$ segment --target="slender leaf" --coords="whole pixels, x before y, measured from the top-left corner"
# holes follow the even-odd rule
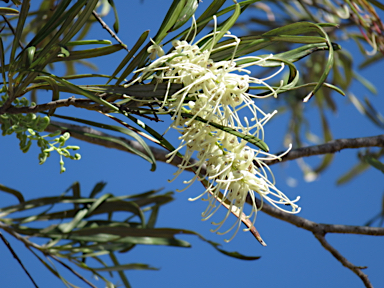
[[[82,133],[82,134],[96,138],[103,139],[117,143],[123,146],[133,153],[141,157],[151,163],[152,165],[151,171],[154,171],[156,168],[156,160],[150,148],[140,136],[136,133],[124,127],[99,123],[83,119],[54,114],[56,115],[52,115],[59,118],[78,122],[97,127],[110,130],[119,132],[127,135],[135,139],[143,148],[148,154],[148,156],[137,149],[129,145],[122,140],[115,138],[104,136],[96,135],[91,133],[87,133],[76,131],[76,133]]]
[[[199,4],[199,0],[186,0],[186,3],[183,9],[179,15],[178,18],[173,26],[169,31],[170,32],[174,31],[178,29],[184,25],[194,14]]]
[[[269,148],[265,142],[258,138],[254,136],[248,135],[246,135],[232,128],[223,126],[219,124],[211,122],[208,121],[198,116],[195,116],[191,114],[185,113],[181,113],[182,116],[186,118],[190,118],[195,117],[195,119],[201,122],[206,123],[216,128],[228,133],[245,140],[250,143],[258,147],[262,150],[268,153],[269,149]]]
[[[147,38],[149,33],[148,29],[141,35],[133,47],[129,52],[124,58],[110,77],[106,84],[108,84],[122,69],[132,58],[137,51],[142,45]],[[124,71],[116,82],[115,84],[116,86],[118,85],[133,71],[134,67],[130,66],[128,66],[125,71]]]
[[[90,268],[96,271],[103,272],[117,271],[132,270],[160,270],[157,268],[153,267],[146,264],[135,263],[133,264],[125,264],[116,266],[112,266],[100,268],[94,268],[96,267]]]
[[[98,182],[94,187],[91,192],[89,196],[89,198],[93,198],[99,193],[103,190],[107,183],[100,181],[102,182]]]
[[[119,44],[114,44],[116,45],[112,45],[105,47],[95,48],[78,51],[71,51],[69,56],[60,58],[60,57],[53,59],[51,63],[63,61],[73,61],[92,58],[99,57],[111,54],[119,51],[123,49],[123,46]]]
[[[376,158],[371,155],[365,155],[364,158],[365,161],[369,164],[383,173],[384,173],[384,164],[381,162]]]
[[[19,201],[21,203],[25,202],[24,198],[21,192],[20,192],[16,190],[5,186],[1,184],[0,185],[0,191],[2,191],[6,193],[8,193],[16,197]]]
[[[7,7],[0,7],[0,15],[18,15],[19,13],[19,11],[15,9]]]

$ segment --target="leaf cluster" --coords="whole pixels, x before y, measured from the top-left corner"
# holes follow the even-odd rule
[[[219,244],[210,241],[195,232],[183,229],[167,228],[155,228],[161,207],[173,200],[172,192],[161,193],[157,190],[153,190],[142,193],[123,196],[116,196],[111,193],[101,193],[105,186],[106,182],[100,182],[96,184],[88,196],[82,196],[80,185],[77,181],[59,196],[37,198],[25,201],[21,193],[4,185],[0,185],[0,190],[13,195],[18,198],[20,204],[0,208],[0,225],[3,230],[22,241],[45,267],[69,286],[74,286],[66,280],[55,267],[54,262],[62,264],[62,258],[81,269],[90,271],[93,275],[105,281],[107,287],[117,287],[101,273],[108,272],[111,276],[117,271],[122,283],[129,283],[125,274],[120,272],[127,270],[158,270],[150,265],[139,263],[119,264],[115,253],[127,253],[138,245],[156,245],[188,248],[192,246],[186,241],[175,238],[178,234],[189,235],[195,235],[225,255],[245,260],[257,260],[258,256],[245,256],[237,252],[231,252],[221,249]],[[41,254],[47,256],[49,261],[42,259]],[[76,268],[70,268],[71,273],[75,272]],[[98,266],[93,265],[98,262]]]
[[[77,150],[78,146],[64,146],[69,134],[74,133],[70,123],[74,122],[114,133],[106,137],[102,133],[76,132],[93,139],[116,143],[149,162],[152,171],[156,169],[156,157],[147,142],[151,142],[169,151],[175,150],[172,144],[147,123],[159,121],[159,107],[167,92],[174,93],[183,88],[176,85],[159,84],[148,74],[144,82],[127,88],[123,85],[134,81],[140,74],[135,71],[151,64],[148,47],[153,44],[148,38],[150,32],[144,31],[110,75],[93,73],[79,75],[75,68],[77,64],[95,68],[94,60],[124,51],[128,47],[122,41],[115,45],[108,39],[96,40],[87,38],[91,28],[102,29],[108,28],[112,38],[117,39],[116,34],[119,28],[118,11],[113,1],[83,0],[47,1],[32,9],[29,1],[23,1],[18,9],[2,7],[0,13],[5,16],[0,22],[3,29],[0,40],[0,66],[4,96],[0,106],[0,120],[4,135],[16,132],[22,151],[27,151],[34,139],[41,148],[40,164],[55,150],[60,154],[61,171],[65,170],[62,156],[79,160],[79,154],[71,155],[68,150]],[[328,1],[315,1],[312,7],[305,1],[298,1],[301,9],[293,9],[290,1],[264,1],[271,9],[265,11],[279,20],[273,21],[252,17],[242,22],[239,17],[254,9],[262,9],[257,0],[242,1],[224,8],[225,0],[214,1],[196,20],[196,35],[188,28],[184,29],[184,24],[190,21],[198,6],[197,0],[174,0],[153,40],[157,44],[166,44],[176,39],[190,41],[195,37],[208,34],[214,16],[219,18],[216,37],[208,37],[199,43],[201,50],[213,48],[212,59],[216,61],[227,60],[233,57],[233,40],[225,38],[227,32],[241,25],[247,28],[246,35],[241,37],[235,57],[256,54],[265,60],[263,66],[269,71],[284,64],[287,69],[287,75],[283,82],[270,84],[280,93],[285,93],[278,105],[282,109],[290,112],[292,116],[286,139],[298,146],[303,145],[302,132],[311,137],[309,125],[304,116],[303,100],[309,100],[318,109],[323,130],[322,141],[326,142],[333,139],[326,111],[338,111],[331,91],[344,92],[352,99],[349,89],[353,80],[359,80],[374,93],[372,85],[353,70],[353,58],[338,44],[345,35],[362,47],[367,43],[383,52],[382,24],[370,4],[380,9],[384,8],[378,1],[366,1],[364,13],[371,17],[369,22],[355,7],[354,1],[345,1],[350,13],[348,18]],[[128,252],[137,245],[162,245],[189,248],[189,242],[175,238],[179,233],[195,235],[224,254],[246,260],[258,259],[222,250],[218,244],[205,239],[193,231],[181,229],[155,227],[160,207],[173,200],[172,193],[159,194],[155,191],[125,196],[116,196],[110,193],[99,195],[106,183],[98,183],[88,196],[81,196],[79,183],[75,183],[62,195],[24,201],[22,193],[1,185],[0,190],[15,195],[21,204],[0,208],[1,228],[25,243],[34,255],[55,275],[69,285],[52,263],[57,262],[64,266],[63,258],[76,266],[90,271],[106,282],[109,287],[115,287],[101,272],[117,272],[125,287],[131,287],[123,271],[127,269],[155,269],[148,265],[140,263],[120,264],[115,253]],[[63,111],[70,106],[106,115],[106,122],[98,122],[83,115],[74,117],[56,113],[57,109]],[[355,104],[377,125],[383,127],[383,119],[367,99],[364,103],[356,99]],[[359,165],[372,165],[382,171],[382,164],[376,160],[384,154],[367,151]],[[249,141],[265,151],[269,147],[259,139],[251,138],[218,124],[217,128]],[[102,22],[103,12],[112,8],[115,15],[114,31]],[[327,155],[313,171],[320,173],[331,163],[333,155]],[[50,123],[53,117],[70,121],[59,125]],[[361,35],[351,31],[352,26],[362,27],[365,32]],[[32,242],[30,236],[45,240],[43,246]],[[259,97],[265,96],[268,91],[253,87]],[[122,136],[132,138],[138,146],[132,145],[122,140]],[[50,94],[49,101],[40,95],[47,89]],[[90,265],[87,259],[92,259],[101,265],[95,267]],[[43,132],[58,128],[62,134]],[[366,68],[373,60],[367,60],[360,65]],[[338,34],[335,23],[342,30],[343,35]],[[115,121],[118,125],[106,124],[107,120]],[[42,258],[38,253],[49,256],[49,261]],[[258,29],[252,29],[252,23],[258,24]],[[102,257],[103,254],[110,258],[109,262]],[[380,53],[375,62],[383,57]],[[14,216],[19,211],[22,216]]]
[[[281,26],[292,27],[306,21],[317,23],[333,23],[334,25],[322,26],[330,39],[339,44],[335,49],[336,53],[327,57],[324,53],[311,53],[297,64],[300,72],[300,79],[293,92],[289,90],[272,105],[281,112],[289,113],[290,117],[284,142],[291,143],[296,148],[305,146],[307,142],[324,143],[333,140],[333,135],[331,127],[330,112],[337,113],[338,109],[335,99],[338,95],[333,93],[329,88],[337,86],[341,88],[350,102],[376,126],[383,127],[383,116],[373,106],[369,98],[365,96],[364,101],[359,100],[353,93],[351,87],[352,83],[359,82],[372,94],[377,94],[376,89],[370,81],[361,76],[358,71],[382,60],[384,48],[384,39],[383,34],[384,26],[375,8],[382,12],[384,7],[379,1],[342,1],[338,4],[328,1],[299,1],[294,6],[290,0],[281,1],[270,0],[263,1],[263,5],[253,5],[249,10],[250,16],[237,22],[234,27],[241,27],[249,36],[254,38],[270,33]],[[318,89],[315,96],[310,105],[303,105],[302,100],[312,89],[310,82],[324,76],[323,67],[327,67],[332,70],[327,76],[327,84]],[[319,164],[314,167],[302,165],[304,175],[318,175],[332,163],[333,153],[323,156]],[[301,36],[294,36],[291,41],[282,41],[277,45],[271,45],[262,47],[277,55],[283,51],[289,50],[288,54],[296,49],[294,39]],[[315,114],[319,115],[318,123],[321,123],[322,135],[315,135],[312,131],[312,126],[305,116],[309,108]],[[364,59],[361,63],[357,63],[349,49],[351,41],[355,43]],[[338,183],[346,183],[345,179],[352,179],[351,175],[362,166],[366,165],[362,161],[339,178]],[[315,40],[316,36],[306,38]],[[328,61],[331,56],[333,61]]]

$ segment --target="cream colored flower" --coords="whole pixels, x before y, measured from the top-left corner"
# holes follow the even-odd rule
[[[149,46],[147,50],[148,54],[149,52],[150,54],[149,58],[152,60],[156,59],[156,56],[158,56],[160,57],[164,55],[165,54],[163,50],[161,45],[156,44],[151,38],[150,41],[154,44],[150,46]]]
[[[250,148],[247,141],[243,140],[210,124],[217,124],[240,132],[248,136],[254,136],[264,140],[264,126],[276,111],[272,113],[264,113],[254,102],[255,96],[247,92],[251,86],[263,85],[268,88],[270,92],[268,96],[277,96],[277,91],[266,83],[268,79],[275,76],[284,68],[283,63],[278,72],[264,79],[249,76],[250,72],[247,67],[263,65],[268,58],[263,58],[251,56],[217,62],[210,59],[210,55],[215,49],[207,49],[203,51],[197,46],[202,39],[193,44],[183,41],[173,41],[174,50],[156,60],[148,66],[140,70],[142,74],[138,81],[142,80],[150,74],[160,82],[177,83],[183,84],[183,88],[172,95],[166,95],[163,104],[172,114],[173,123],[169,126],[181,133],[179,147],[168,155],[170,163],[179,151],[185,150],[183,160],[175,174],[175,178],[186,169],[195,169],[195,175],[190,181],[184,181],[187,185],[183,190],[187,189],[195,180],[208,181],[209,185],[203,193],[190,201],[201,198],[208,202],[207,208],[202,214],[203,220],[207,220],[216,212],[223,202],[229,203],[230,207],[227,214],[222,221],[213,224],[219,226],[212,231],[222,235],[236,227],[235,232],[229,241],[235,236],[241,224],[240,216],[231,228],[223,232],[219,232],[232,210],[239,210],[242,214],[248,194],[253,204],[247,218],[253,217],[253,224],[256,219],[256,212],[262,208],[256,206],[255,199],[257,194],[278,209],[291,213],[297,213],[301,210],[296,203],[300,197],[292,201],[276,188],[273,181],[268,181],[268,174],[273,177],[272,172],[261,160],[282,157],[272,155],[259,149]],[[229,34],[225,37],[231,37],[236,41],[229,45],[234,47],[234,55],[238,44],[240,40],[235,36]],[[191,158],[197,158],[196,162],[190,163]],[[243,111],[247,111],[248,117],[243,116]],[[290,210],[285,210],[286,205],[290,205]],[[191,117],[185,117],[185,112]],[[213,32],[214,36],[219,32]]]

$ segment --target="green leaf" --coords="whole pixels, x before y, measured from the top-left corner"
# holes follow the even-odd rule
[[[194,14],[199,4],[199,0],[187,0],[187,2],[184,7],[175,23],[171,29],[168,31],[170,32],[174,31],[178,29],[186,23]]]
[[[231,252],[227,251],[218,247],[221,246],[221,245],[212,241],[206,240],[206,242],[210,244],[218,251],[225,255],[242,260],[257,260],[261,258],[260,256],[247,256],[235,251]]]
[[[155,207],[151,208],[151,212],[150,217],[147,223],[146,227],[149,228],[153,228],[155,227],[155,223],[156,223],[159,211],[159,206],[153,206]]]
[[[99,193],[103,190],[107,183],[102,181],[100,182],[98,182],[94,187],[91,192],[89,196],[89,198],[93,198]]]
[[[101,128],[119,132],[127,135],[135,139],[143,148],[147,153],[147,155],[143,153],[137,149],[129,145],[121,139],[106,136],[96,135],[92,133],[88,133],[77,131],[75,133],[79,133],[96,138],[103,139],[120,144],[121,145],[133,153],[141,157],[146,160],[152,164],[151,171],[154,171],[156,168],[156,160],[150,148],[144,140],[136,133],[124,127],[99,123],[83,119],[54,114],[53,116],[60,118],[82,123],[93,126]]]
[[[366,0],[371,3],[377,7],[382,10],[384,10],[384,4],[376,0]]]
[[[101,268],[94,268],[96,267],[90,268],[96,271],[103,272],[117,271],[132,270],[160,270],[157,268],[155,268],[146,264],[136,263],[132,263],[134,264],[126,264],[122,265],[105,267]]]
[[[59,88],[56,81],[47,76],[40,76],[35,78],[36,81],[42,80],[48,82],[51,88],[52,92],[52,100],[50,101],[54,101],[59,100],[60,92],[59,93]],[[54,114],[56,109],[57,108],[51,108],[48,113],[48,116],[50,116]]]
[[[366,88],[372,93],[374,94],[378,94],[377,90],[373,84],[367,79],[363,77],[359,74],[357,72],[353,71],[353,77],[362,84]]]
[[[3,42],[1,36],[0,38],[0,67],[2,75],[3,83],[7,83],[6,73],[5,62],[5,54]]]
[[[71,41],[67,43],[66,42],[66,46],[70,46],[87,45],[106,45],[113,46],[111,41],[109,40],[74,40],[76,41]]]
[[[370,165],[364,162],[360,162],[362,163],[359,163],[353,167],[347,172],[337,179],[336,183],[337,185],[341,185],[346,183],[350,181],[357,176],[367,170],[370,166]]]
[[[364,99],[365,104],[360,101],[356,96],[351,93],[347,95],[349,99],[360,113],[367,117],[373,123],[380,128],[384,129],[384,116],[378,111],[375,108],[370,102],[368,98]]]
[[[79,87],[80,86],[75,85],[68,81],[52,74],[41,71],[35,71],[44,74],[63,84],[65,86],[71,91],[78,94],[82,95],[92,100],[97,103],[101,104],[109,108],[113,111],[119,111],[118,107],[117,107],[101,98],[86,90]]]
[[[19,203],[21,203],[25,202],[24,198],[21,192],[20,192],[16,190],[5,186],[1,184],[0,185],[0,191],[2,191],[10,194],[16,197],[19,201]]]
[[[196,21],[197,26],[197,30],[196,33],[199,34],[209,22],[226,1],[227,0],[214,0],[210,5],[201,15]],[[167,41],[167,43],[186,34],[190,29],[187,29],[169,41]],[[193,33],[192,32],[186,40],[187,42],[191,41],[193,37]]]
[[[88,213],[88,209],[84,208],[84,209],[78,211],[72,221],[68,223],[64,223],[59,225],[58,228],[63,232],[61,233],[66,233],[70,232],[79,225],[79,224]]]
[[[146,131],[156,139],[149,139],[155,143],[159,144],[163,147],[169,151],[171,151],[175,150],[175,149],[171,143],[167,140],[160,134],[155,130],[141,121],[131,115],[127,115],[127,117],[139,126]]]
[[[29,45],[34,46],[38,45],[41,42],[48,37],[49,37],[49,35],[55,31],[58,26],[64,22],[64,20],[68,18],[72,9],[81,9],[81,3],[76,3],[69,11],[65,12],[66,9],[72,1],[70,0],[59,1],[58,7],[57,5],[51,18],[47,19],[47,20],[44,25],[36,34],[29,44]],[[56,36],[59,37],[60,35]]]
[[[176,21],[180,18],[181,13],[183,10],[186,4],[186,0],[174,0],[165,17],[155,37],[154,38],[154,42],[158,44],[162,43],[161,42],[164,38],[169,32],[171,28],[175,25]]]
[[[362,69],[368,67],[370,65],[378,63],[381,60],[383,60],[384,56],[382,53],[378,53],[368,58],[359,65],[359,69]]]
[[[98,0],[87,0],[82,11],[80,13],[76,18],[76,20],[70,27],[69,31],[66,32],[63,38],[60,42],[62,45],[66,45],[66,43],[70,41],[84,26],[84,24],[88,21],[89,21],[90,16],[95,8],[98,2]]]
[[[87,212],[86,217],[91,215],[97,208],[109,198],[113,196],[112,194],[108,193],[103,195],[93,203],[92,204],[89,208]]]
[[[379,170],[383,173],[384,173],[384,164],[381,162],[376,158],[371,155],[367,154],[368,155],[364,155],[364,160],[369,164],[375,168]]]
[[[216,128],[233,135],[245,140],[250,143],[258,147],[262,150],[266,152],[269,152],[269,148],[265,142],[258,138],[254,136],[248,135],[246,135],[232,128],[224,126],[221,125],[216,123],[210,122],[198,116],[195,116],[191,114],[185,113],[181,113],[181,117],[182,116],[186,118],[190,118],[195,117],[196,120],[200,121],[201,122],[206,123]]]
[[[205,42],[201,48],[201,51],[207,50],[211,49],[216,46],[216,45],[221,39],[232,27],[235,23],[241,13],[240,5],[237,2],[235,5],[235,10],[233,14],[223,23],[217,27],[217,34],[212,36],[206,43]]]
[[[18,15],[19,13],[19,11],[15,9],[6,7],[0,7],[0,15]]]
[[[111,6],[114,12],[115,20],[114,24],[113,25],[114,30],[117,34],[119,31],[119,21],[118,12],[115,5],[113,0],[108,0],[108,2]]]
[[[306,22],[301,22],[299,23],[289,24],[279,28],[274,29],[260,35],[256,35],[240,37],[241,41],[236,52],[236,57],[244,56],[274,44],[281,42],[311,44],[313,45],[307,45],[275,55],[277,58],[285,57],[287,60],[294,57],[296,61],[318,50],[328,50],[328,44],[326,44],[326,38],[322,37],[308,36],[301,36],[297,34],[313,33],[315,30],[312,23]],[[211,56],[212,59],[216,61],[231,59],[233,52],[233,47],[225,47],[227,44],[234,43],[234,39],[228,39],[217,44]],[[336,44],[332,44],[334,48],[336,45],[340,50],[340,46]]]
[[[75,181],[67,191],[72,190],[73,193],[73,197],[76,198],[80,198],[81,196],[80,183],[76,181],[76,183]],[[74,209],[79,209],[79,205],[78,203],[74,203]]]
[[[323,107],[319,104],[321,121],[322,124],[323,136],[324,143],[330,142],[333,139],[331,131],[329,125],[327,121]],[[332,153],[328,153],[323,156],[322,159],[321,163],[315,168],[313,170],[314,173],[318,174],[328,167],[331,163],[334,158],[334,154]]]
[[[147,30],[141,35],[133,47],[130,51],[124,58],[113,73],[110,78],[107,82],[106,84],[108,84],[122,69],[132,58],[137,51],[142,45],[148,36],[149,35],[149,31]],[[128,66],[116,82],[115,85],[119,85],[134,69],[135,67],[132,65],[128,65]],[[137,56],[135,59],[139,58]]]
[[[105,47],[95,48],[77,51],[71,51],[70,53],[66,54],[65,53],[66,57],[59,57],[52,59],[51,63],[53,63],[63,61],[73,61],[92,58],[99,57],[107,55],[112,54],[123,49],[124,48],[123,46],[119,44],[114,44],[116,45],[112,45]]]
[[[18,21],[16,29],[13,40],[9,63],[12,64],[15,58],[16,51],[19,46],[20,41],[26,19],[27,19],[30,6],[30,1],[23,1],[22,4],[19,17],[18,16]]]
[[[211,4],[196,21],[197,27],[197,34],[199,34],[213,18],[214,14],[218,17],[230,12],[233,10],[236,10],[237,4],[232,5],[220,11],[218,11],[222,6],[225,2],[225,0],[214,0]],[[250,5],[254,3],[261,1],[259,0],[246,0],[238,3],[242,9],[242,11]],[[183,36],[188,34],[191,28],[187,28],[187,29],[177,35],[166,42],[165,44],[169,43],[176,39],[180,39]],[[194,33],[190,33],[190,34],[186,41],[191,41]]]

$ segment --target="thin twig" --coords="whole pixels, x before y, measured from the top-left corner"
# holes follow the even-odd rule
[[[261,210],[265,213],[273,217],[284,221],[294,225],[299,228],[301,228],[317,234],[326,233],[354,234],[361,235],[384,236],[384,228],[380,227],[357,226],[347,225],[326,224],[318,223],[314,222],[302,217],[292,214],[287,213],[269,205],[264,202]],[[257,207],[261,207],[261,201],[255,198]],[[247,203],[251,204],[252,200],[247,198]]]
[[[4,20],[7,24],[13,35],[14,37],[16,33],[16,32],[12,25],[11,24],[8,20],[3,14],[2,16]],[[19,44],[22,49],[24,49],[24,45],[22,44],[21,40],[19,40]]]
[[[359,267],[354,265],[350,262],[344,257],[332,246],[327,242],[324,236],[324,235],[314,233],[314,235],[319,241],[324,248],[328,251],[344,266],[349,269],[357,275],[363,282],[365,286],[365,287],[369,288],[373,288],[373,287],[369,280],[367,275],[360,270],[367,268],[365,267]]]
[[[30,274],[25,267],[21,261],[21,260],[15,252],[8,241],[6,239],[0,231],[0,236],[3,241],[7,247],[10,251],[13,256],[18,262],[29,278],[32,282],[36,288],[38,288],[38,286]]]
[[[38,105],[27,107],[9,107],[6,111],[7,114],[11,114],[32,113],[36,113],[58,108],[61,107],[65,107],[72,106],[89,110],[101,110],[108,107],[104,107],[99,104],[93,102],[91,99],[84,98],[77,99],[73,96],[66,99],[62,99]],[[106,110],[109,111],[110,109]]]
[[[100,97],[107,96],[105,100],[112,103],[115,100],[128,97],[130,101],[122,106],[123,108],[127,107],[130,108],[139,107],[150,102],[152,98],[155,99],[160,96],[164,95],[167,89],[172,93],[174,93],[182,88],[180,84],[175,84],[169,87],[163,84],[154,85],[152,84],[148,84],[144,85],[133,85],[129,87],[110,87],[107,93],[98,94],[97,92],[89,90],[88,91],[95,94],[95,96]],[[104,112],[110,112],[109,108],[94,102],[94,101],[87,98],[76,98],[72,96],[66,99],[62,99],[28,107],[19,107],[9,106],[5,108],[4,113],[11,114],[32,113],[36,113],[50,110],[51,109],[56,109],[62,107],[74,106],[75,107]],[[49,88],[49,86],[41,85],[40,84],[39,89]],[[69,92],[71,91],[59,90],[62,92]],[[59,86],[61,90],[64,87]]]
[[[64,263],[60,261],[61,260],[55,258],[55,256],[50,253],[45,249],[39,245],[30,241],[25,237],[24,237],[18,233],[10,226],[0,221],[0,229],[2,229],[14,237],[22,242],[26,247],[29,250],[36,256],[38,257],[36,253],[31,249],[34,248],[43,253],[47,256],[49,256],[53,258],[71,271],[82,280],[88,284],[92,287],[95,288],[95,286],[76,272],[71,268]]]
[[[129,48],[128,50],[127,45],[122,42],[119,38],[109,27],[102,19],[94,9],[92,13],[92,14],[105,30],[117,41],[123,46],[123,48],[129,52]]]
[[[98,288],[81,275],[78,273],[68,265],[55,256],[53,255],[48,255],[55,260],[70,271],[71,272],[82,280],[90,286],[94,288]]]
[[[302,148],[292,149],[287,155],[283,156],[281,160],[264,160],[264,164],[271,165],[304,157],[338,152],[343,149],[352,149],[368,147],[384,147],[384,135],[379,135],[370,137],[343,139],[338,139],[324,144],[306,147]],[[138,142],[121,137],[117,137],[86,126],[82,126],[60,122],[55,121],[51,121],[52,125],[48,126],[46,130],[48,132],[53,132],[59,130],[64,131],[69,130],[74,133],[71,135],[75,138],[94,144],[123,151],[130,152],[123,146],[111,141],[100,139],[96,139],[91,136],[83,135],[87,133],[115,138],[121,140],[134,147],[140,151],[146,153],[144,149]],[[154,155],[156,160],[162,162],[166,162],[167,158],[166,155],[170,152],[151,146],[149,146]],[[176,166],[182,162],[177,159],[168,164]],[[192,158],[191,163],[197,161]]]
[[[355,138],[337,139],[323,144],[293,149],[279,160],[268,160],[262,161],[267,165],[271,165],[285,161],[294,160],[299,158],[312,156],[316,155],[331,154],[338,152],[343,149],[353,149],[367,147],[384,147],[384,134],[378,136]],[[275,154],[278,155],[284,153],[282,152]]]
[[[107,138],[111,137],[119,140],[124,142],[130,146],[144,153],[147,153],[143,147],[136,141],[102,132],[93,128],[86,126],[82,126],[56,121],[51,121],[49,126],[44,130],[50,133],[55,132],[59,130],[63,133],[67,131],[70,131],[72,137],[89,143],[94,144],[108,148],[112,148],[126,152],[130,152],[127,148],[115,142],[90,136],[93,134],[97,136],[103,136]],[[164,162],[168,161],[166,156],[169,152],[162,149],[156,147],[150,146],[151,151],[157,161]],[[175,157],[173,161],[169,164],[176,166],[181,164],[181,159]]]
[[[324,224],[314,222],[296,215],[286,213],[265,203],[264,202],[261,211],[273,217],[284,221],[294,225],[297,227],[302,228],[313,233],[315,237],[319,240],[323,247],[328,251],[343,265],[359,276],[367,288],[373,287],[368,278],[369,277],[360,270],[364,267],[355,266],[344,257],[324,239],[325,233],[345,233],[365,235],[369,235],[384,236],[384,228],[342,225]],[[256,204],[259,208],[261,204],[260,199],[256,199]],[[247,198],[247,203],[251,204],[252,200]]]

